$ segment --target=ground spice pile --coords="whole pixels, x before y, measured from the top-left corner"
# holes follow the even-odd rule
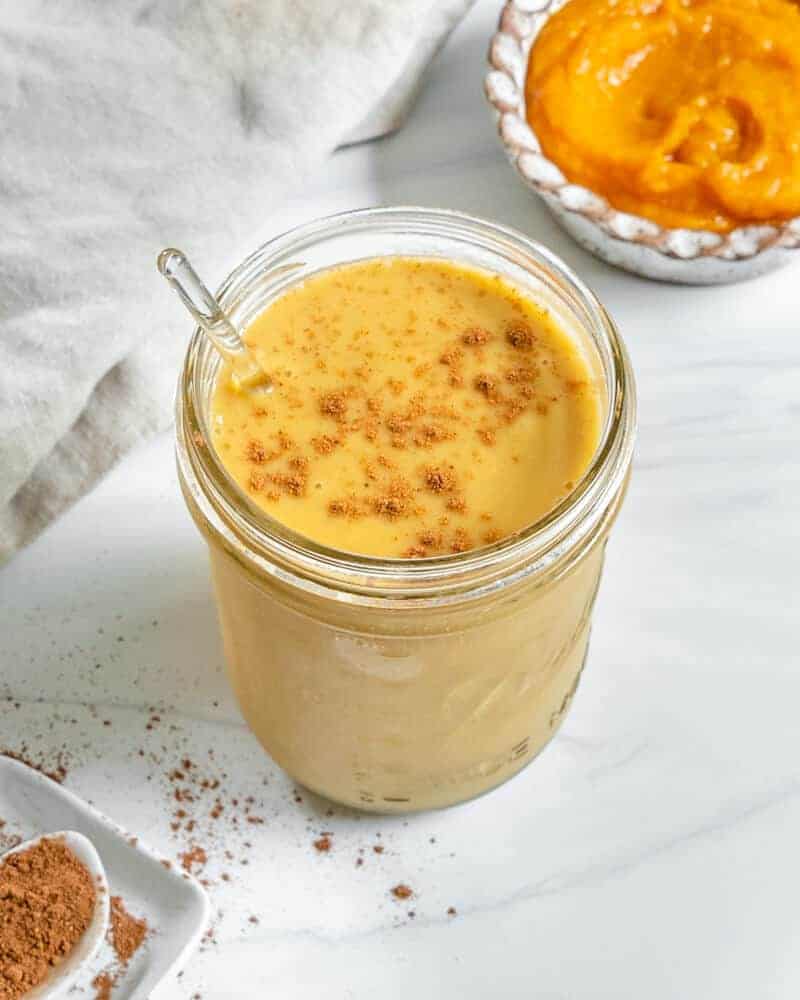
[[[130,961],[143,942],[148,932],[148,925],[146,920],[134,916],[128,912],[120,896],[112,896],[111,901],[111,910],[110,935],[113,948],[118,960],[124,964]]]
[[[113,966],[105,969],[96,975],[92,982],[94,990],[94,1000],[110,1000],[120,975],[124,973],[131,959],[143,943],[149,931],[148,922],[129,913],[121,896],[111,896],[110,920],[107,938],[113,948],[115,959]]]
[[[97,891],[90,873],[60,839],[43,839],[32,848],[6,858],[0,865],[0,1000],[17,1000],[45,979],[50,970],[71,952],[90,924],[94,910]]]

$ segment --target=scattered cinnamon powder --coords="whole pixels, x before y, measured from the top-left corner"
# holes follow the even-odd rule
[[[496,384],[496,379],[491,375],[484,373],[480,373],[474,379],[473,383],[476,389],[491,401],[495,399],[497,395]]]
[[[453,553],[458,553],[466,551],[472,547],[468,534],[463,528],[457,528],[454,534],[451,548]]]
[[[443,539],[442,533],[431,530],[426,530],[421,533],[419,537],[419,543],[426,548],[433,547],[441,547]]]
[[[290,451],[294,446],[294,442],[290,435],[283,430],[279,430],[277,434],[279,445],[282,451]]]
[[[120,895],[111,896],[110,925],[110,937],[113,948],[118,959],[122,964],[127,964],[142,944],[148,932],[148,925],[146,920],[135,917],[128,912]]]
[[[313,845],[316,850],[321,853],[326,853],[330,852],[332,845],[331,835],[328,833],[323,833],[320,837],[313,841]]]
[[[287,431],[268,432],[253,420],[244,439],[251,465],[242,478],[261,502],[297,497],[316,497],[332,518],[424,519],[423,523],[447,526],[438,515],[446,514],[455,522],[470,509],[467,500],[472,471],[463,467],[463,452],[454,466],[442,461],[440,444],[464,434],[475,434],[482,445],[495,448],[505,427],[527,413],[545,412],[548,404],[540,400],[544,366],[553,363],[546,351],[538,352],[537,326],[521,303],[511,298],[514,319],[494,326],[433,317],[442,339],[431,354],[405,343],[402,329],[394,330],[393,346],[413,377],[378,376],[380,366],[373,350],[366,344],[329,365],[319,364],[321,370],[335,371],[336,383],[313,388],[312,407],[335,423],[315,429],[306,441],[295,445]],[[496,531],[476,530],[471,540],[463,529],[453,534],[455,523],[445,534],[392,532],[404,557],[411,559],[492,543],[500,538]],[[358,458],[365,478],[329,495],[329,478],[323,475],[319,458],[353,445],[349,459]],[[380,451],[408,459],[417,450],[432,466],[403,470],[410,479],[399,488],[396,481],[386,485],[378,465],[392,466]],[[320,357],[313,330],[308,326],[302,351]],[[562,378],[563,394],[583,392],[581,381]],[[314,324],[338,323],[339,317],[312,316]],[[367,327],[354,331],[354,345],[370,335]],[[414,312],[409,309],[407,333],[416,335]],[[284,466],[264,464],[283,458]],[[298,405],[307,405],[298,389]],[[473,453],[478,466],[484,457]],[[276,449],[274,433],[281,447]]]
[[[361,514],[361,510],[357,500],[353,497],[331,500],[328,505],[328,512],[335,516],[342,516],[351,519],[355,519]]]
[[[486,343],[490,338],[489,332],[481,328],[473,328],[462,334],[462,343],[469,346],[481,345]]]
[[[248,485],[251,490],[258,492],[264,489],[268,481],[267,476],[263,473],[253,470],[250,474],[248,482]]]
[[[452,469],[441,466],[430,466],[425,469],[424,477],[427,488],[434,493],[450,492],[456,487],[456,476]]]
[[[102,972],[94,977],[91,984],[95,992],[94,1000],[111,1000],[113,988],[115,984],[115,979],[109,972]]]
[[[68,773],[66,764],[67,758],[65,752],[58,752],[55,756],[55,763],[52,762],[52,755],[48,755],[48,760],[41,757],[34,759],[27,747],[24,743],[19,751],[8,749],[0,749],[0,756],[4,756],[22,763],[59,784],[63,783]]]
[[[94,910],[97,891],[90,873],[60,838],[46,838],[31,848],[7,858],[0,865],[0,1000],[13,1000],[24,995],[45,979],[51,967],[58,965],[72,950],[90,925]]]
[[[389,484],[384,494],[380,495],[373,500],[373,508],[375,512],[390,519],[394,519],[406,515],[409,511],[413,492],[407,481],[397,476]]]
[[[330,454],[335,448],[341,444],[341,438],[325,434],[312,438],[311,442],[312,446],[319,455]]]
[[[322,396],[319,403],[320,410],[324,415],[329,416],[339,421],[344,420],[347,410],[347,400],[345,394],[341,392],[331,392]]]
[[[432,445],[455,437],[454,433],[447,430],[438,425],[432,424],[425,424],[418,428],[415,432],[413,440],[416,446],[426,448]]]
[[[407,501],[400,497],[392,496],[383,496],[376,498],[373,505],[376,513],[392,519],[400,517],[407,511],[408,505]]]
[[[246,446],[246,459],[257,464],[264,464],[267,460],[267,451],[263,443],[256,439],[251,439]]]
[[[190,848],[178,856],[184,870],[190,874],[197,870],[201,870],[208,861],[206,851],[200,845],[194,845]]]
[[[506,332],[506,339],[511,346],[518,350],[522,350],[526,351],[531,349],[535,342],[535,336],[530,328],[527,324],[522,323],[509,326]]]
[[[304,495],[306,491],[307,481],[307,477],[302,474],[295,474],[277,473],[269,476],[269,480],[283,492],[293,496],[299,497]]]
[[[147,922],[130,914],[120,896],[112,896],[110,902],[110,920],[107,936],[115,955],[115,960],[112,966],[101,971],[92,981],[92,986],[95,991],[94,1000],[111,1000],[114,988],[134,955],[138,951],[145,939],[149,930]]]
[[[442,364],[448,366],[453,366],[458,364],[463,358],[463,353],[459,348],[455,347],[447,350],[440,356],[439,361]]]
[[[506,371],[505,376],[506,381],[513,384],[520,383],[524,383],[534,381],[537,377],[537,372],[533,369],[529,367],[516,367]]]
[[[386,419],[385,423],[390,432],[394,434],[403,434],[408,432],[411,428],[411,419],[407,414],[403,414],[396,412],[392,412]]]

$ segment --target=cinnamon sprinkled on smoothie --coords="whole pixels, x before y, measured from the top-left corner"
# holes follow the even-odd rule
[[[476,389],[491,401],[496,397],[496,381],[494,377],[485,373],[480,373],[475,378],[473,383]]]
[[[429,547],[438,547],[442,545],[443,539],[442,533],[430,530],[426,530],[419,535],[419,542],[422,546]]]
[[[534,381],[537,376],[535,369],[528,367],[515,367],[505,372],[505,380],[513,384],[523,382],[529,382]]]
[[[472,547],[468,533],[462,528],[457,528],[454,534],[451,548],[453,553],[460,553],[466,551]]]
[[[341,444],[341,438],[325,434],[311,438],[312,446],[318,454],[322,455],[329,454],[337,447]]]
[[[481,328],[474,328],[467,331],[463,334],[461,339],[463,344],[470,346],[481,345],[487,343],[491,336],[489,332]]]
[[[387,428],[394,434],[405,434],[411,429],[411,419],[408,415],[395,412],[389,415],[386,419],[385,423]]]
[[[247,443],[246,456],[249,461],[258,464],[264,464],[267,460],[267,451],[262,442],[253,438]]]
[[[517,350],[529,351],[533,346],[536,339],[530,327],[525,324],[518,324],[509,326],[506,332],[506,338],[509,344]]]
[[[347,400],[344,394],[340,392],[332,392],[324,395],[320,400],[320,409],[323,414],[338,420],[343,420],[347,411]]]
[[[335,516],[341,516],[351,518],[355,518],[361,515],[361,509],[355,497],[331,500],[328,505],[328,509],[329,513]]]
[[[409,513],[413,491],[408,482],[400,477],[396,477],[389,482],[384,493],[373,500],[373,509],[380,515],[393,519]]]
[[[452,366],[458,364],[463,358],[463,353],[458,347],[453,347],[443,352],[439,359],[440,363],[447,366]]]
[[[253,470],[250,474],[248,481],[248,485],[249,489],[257,492],[264,489],[268,481],[268,477],[263,473]]]
[[[431,466],[425,469],[424,477],[427,488],[434,493],[450,492],[456,487],[456,478],[455,474],[452,470],[442,466]]]
[[[277,486],[282,491],[290,495],[298,497],[303,496],[306,490],[306,477],[300,474],[286,474],[280,473],[269,476],[269,480]]]
[[[438,425],[428,424],[419,428],[414,435],[414,442],[417,446],[427,448],[436,443],[451,439],[455,436],[453,432],[450,432]]]
[[[375,499],[373,505],[376,513],[391,519],[398,518],[407,512],[408,508],[408,501],[402,497],[392,496],[383,496]]]
[[[292,529],[343,551],[413,558],[464,550],[465,544],[486,545],[486,526],[479,523],[480,512],[492,508],[504,530],[514,531],[537,519],[563,496],[562,483],[579,478],[594,450],[598,398],[582,356],[547,313],[499,276],[444,261],[400,258],[353,263],[310,277],[277,298],[247,330],[254,347],[274,354],[269,366],[276,374],[273,391],[256,418],[252,399],[217,386],[211,426],[214,446],[235,480],[247,489],[252,500]],[[445,534],[434,542],[420,540],[433,528]]]

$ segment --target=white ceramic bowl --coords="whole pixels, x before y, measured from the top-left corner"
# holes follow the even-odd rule
[[[109,884],[136,916],[145,919],[152,932],[125,968],[118,972],[113,991],[113,1000],[148,1000],[163,980],[184,965],[208,926],[210,911],[208,897],[196,879],[147,848],[138,837],[132,836],[66,788],[24,764],[0,754],[0,815],[7,822],[3,832],[31,837],[39,831],[66,827],[83,835],[100,857]],[[79,961],[78,977],[74,984],[76,995],[83,997],[95,996],[91,983],[95,975],[116,963],[113,949],[106,941],[91,959],[86,957]],[[55,996],[63,990],[63,985],[48,982],[55,992],[42,994],[30,993],[25,999]],[[109,896],[107,891],[103,894],[107,905]]]
[[[62,995],[73,985],[80,974],[97,953],[105,937],[109,921],[110,900],[105,871],[99,856],[91,842],[83,835],[74,831],[63,831],[54,833],[48,833],[25,842],[2,854],[0,864],[11,856],[33,848],[43,840],[61,840],[85,867],[92,877],[96,890],[95,904],[91,922],[68,956],[51,970],[39,985],[25,995],[25,1000],[51,1000]]]
[[[525,80],[530,49],[543,24],[567,0],[507,0],[489,50],[490,69],[485,79],[485,92],[497,119],[499,136],[511,161],[524,183],[541,197],[561,225],[581,245],[609,263],[652,279],[691,284],[712,284],[739,281],[760,275],[800,258],[800,217],[777,226],[757,225],[738,228],[726,234],[697,230],[664,228],[644,218],[615,210],[604,197],[568,181],[556,164],[543,155],[538,140],[526,121]]]

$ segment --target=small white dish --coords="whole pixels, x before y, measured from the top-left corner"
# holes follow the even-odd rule
[[[73,986],[81,973],[92,961],[103,943],[108,927],[110,907],[110,896],[104,868],[95,848],[86,837],[75,831],[68,830],[45,834],[26,841],[0,855],[0,865],[13,855],[22,853],[35,847],[44,840],[60,840],[87,869],[95,885],[96,893],[94,910],[90,924],[68,956],[52,969],[45,980],[26,994],[26,1000],[53,1000],[64,993]]]
[[[560,225],[582,246],[610,264],[652,279],[689,284],[718,284],[750,279],[800,259],[800,217],[777,226],[755,225],[738,228],[726,234],[700,230],[665,228],[645,218],[618,211],[604,198],[586,188],[570,182],[555,163],[544,155],[538,140],[526,118],[525,83],[530,52],[537,35],[548,18],[564,5],[567,0],[507,0],[489,50],[490,69],[485,80],[485,94],[493,109],[501,141],[510,160],[524,184],[542,198]]]
[[[107,970],[115,976],[113,1000],[143,1000],[155,995],[158,984],[171,973],[176,972],[199,943],[209,921],[209,903],[205,892],[195,879],[145,847],[139,841],[68,790],[42,774],[15,760],[0,755],[0,817],[4,821],[3,834],[32,838],[52,829],[69,829],[88,839],[98,855],[107,880],[106,907],[110,897],[120,895],[129,913],[147,921],[149,932],[144,942],[125,968],[121,968],[108,941],[101,934],[99,947],[91,959],[83,961],[72,983],[70,995],[93,997],[97,994],[91,984],[95,976]]]

